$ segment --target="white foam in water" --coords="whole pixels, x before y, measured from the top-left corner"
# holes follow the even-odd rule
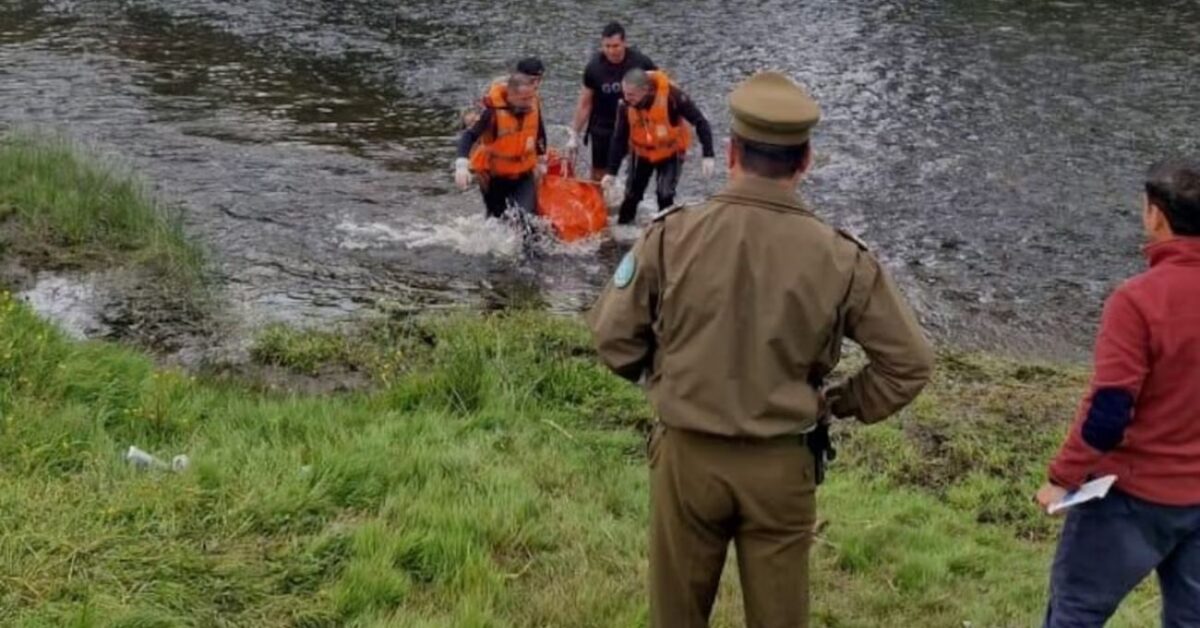
[[[353,250],[359,250],[381,246],[391,243],[402,242],[405,234],[389,225],[377,222],[366,224],[359,224],[348,221],[344,221],[337,226],[337,230],[345,233],[349,236],[340,243],[341,248]]]
[[[613,224],[610,228],[613,238],[619,242],[625,243],[635,241],[642,231],[642,227],[636,224],[623,225]]]
[[[521,252],[521,234],[516,230],[480,215],[455,217],[449,224],[434,224],[415,228],[402,242],[407,246],[421,248],[425,247],[444,246],[466,255],[485,255],[514,256]]]
[[[488,255],[513,256],[521,251],[521,234],[512,228],[487,219],[481,215],[455,217],[450,223],[417,225],[405,230],[380,222],[362,224],[344,221],[336,228],[349,236],[341,242],[341,247],[353,250],[384,247],[398,243],[410,248],[445,246],[465,255]]]
[[[552,253],[561,254],[572,257],[590,257],[595,255],[599,250],[601,242],[604,240],[604,235],[601,233],[570,243],[553,240],[551,240]]]
[[[605,237],[603,233],[571,243],[561,242],[551,235],[551,226],[541,218],[528,219],[524,225],[520,219],[510,218],[499,221],[488,219],[481,215],[458,216],[447,223],[417,225],[403,230],[383,222],[359,223],[344,220],[336,229],[346,235],[340,244],[343,249],[356,250],[385,247],[400,244],[409,248],[448,247],[462,254],[477,256],[491,255],[509,257],[522,255],[524,235],[532,226],[534,232],[528,243],[543,253],[576,257],[585,257],[595,255]],[[640,228],[633,226],[614,226],[614,235],[627,232],[629,241],[636,238]]]
[[[107,326],[100,320],[100,311],[102,294],[96,285],[99,279],[98,275],[77,277],[56,275],[51,273],[38,275],[35,285],[17,295],[38,313],[54,321],[70,336],[82,339],[93,333],[101,333],[107,330]]]

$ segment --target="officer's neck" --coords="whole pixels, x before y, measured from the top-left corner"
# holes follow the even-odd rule
[[[765,185],[777,186],[781,189],[788,192],[795,192],[804,176],[804,171],[800,171],[789,177],[777,179],[775,178],[769,178],[749,172],[742,168],[741,164],[736,162],[731,165],[730,172],[730,183],[739,183],[752,180]]]

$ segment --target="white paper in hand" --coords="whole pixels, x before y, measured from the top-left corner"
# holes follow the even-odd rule
[[[1079,489],[1069,493],[1059,501],[1047,507],[1047,514],[1053,514],[1076,505],[1105,497],[1117,479],[1117,475],[1107,475],[1081,485]]]

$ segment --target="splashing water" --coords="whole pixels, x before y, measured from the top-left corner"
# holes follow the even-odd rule
[[[464,255],[509,258],[524,256],[564,255],[571,257],[583,257],[595,254],[606,237],[603,233],[571,243],[562,242],[555,237],[549,223],[540,217],[533,217],[518,211],[511,211],[498,220],[476,215],[455,217],[447,222],[402,226],[381,222],[361,223],[345,220],[337,226],[337,231],[344,234],[338,246],[350,250],[359,250],[390,247],[399,244],[411,249],[418,248],[445,247]],[[636,237],[638,227],[622,226],[619,233],[614,226],[614,236],[630,240]]]
[[[642,231],[642,227],[636,224],[622,225],[613,224],[610,228],[613,238],[617,241],[623,243],[629,243],[635,241]]]
[[[464,255],[510,257],[520,253],[522,241],[521,234],[513,229],[505,228],[495,221],[479,215],[457,216],[447,223],[418,224],[402,228],[382,222],[361,224],[343,220],[336,229],[347,236],[339,243],[342,248],[355,250],[373,248],[382,248],[398,244],[411,248],[446,247]]]

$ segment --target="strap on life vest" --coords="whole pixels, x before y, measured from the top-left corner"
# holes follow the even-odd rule
[[[679,154],[686,153],[690,142],[690,132],[682,122],[674,126],[670,121],[669,106],[671,83],[667,75],[661,71],[652,71],[647,73],[655,87],[654,101],[649,108],[642,110],[627,103],[626,107],[630,136],[629,134],[631,151],[640,158],[656,163]]]

